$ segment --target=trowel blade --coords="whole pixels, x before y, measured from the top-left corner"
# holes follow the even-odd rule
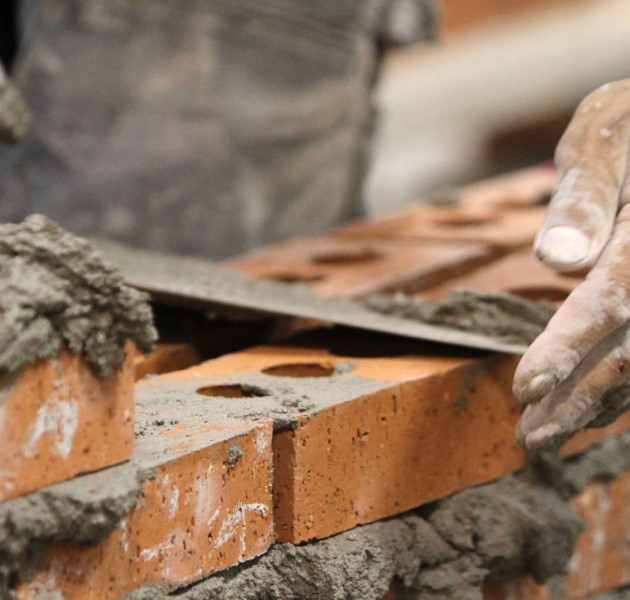
[[[317,296],[305,286],[271,281],[250,279],[235,271],[201,259],[137,250],[96,239],[95,244],[107,259],[119,268],[128,283],[147,292],[157,300],[166,303],[193,305],[208,310],[226,308],[273,315],[304,318],[371,331],[470,348],[522,355],[526,346],[506,343],[487,336],[377,313],[356,302],[340,299],[325,299]]]

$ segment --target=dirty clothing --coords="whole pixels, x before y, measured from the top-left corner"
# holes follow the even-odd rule
[[[102,235],[143,247],[222,258],[280,238],[322,230],[359,213],[359,193],[373,122],[370,98],[383,48],[390,43],[410,43],[427,37],[434,19],[427,0],[143,0],[23,0],[23,44],[14,67],[14,77],[33,113],[33,126],[20,148],[0,150],[0,220],[16,221],[33,212],[42,212],[76,233]]]

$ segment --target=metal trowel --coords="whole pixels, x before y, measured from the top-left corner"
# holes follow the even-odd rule
[[[254,280],[228,268],[201,259],[137,250],[101,240],[94,240],[95,245],[109,261],[118,267],[129,284],[147,292],[157,301],[164,303],[191,306],[210,311],[215,310],[236,309],[250,313],[305,318],[365,330],[476,349],[521,354],[527,349],[525,345],[505,343],[488,336],[378,313],[367,308],[360,303],[342,299],[326,299],[316,296],[307,286],[264,280]]]

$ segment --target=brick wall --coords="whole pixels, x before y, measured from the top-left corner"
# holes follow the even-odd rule
[[[0,445],[4,463],[0,476],[0,531],[18,531],[30,543],[16,550],[0,540],[0,556],[6,556],[3,584],[20,598],[120,598],[141,588],[164,594],[198,582],[262,555],[278,544],[318,544],[361,526],[431,505],[440,499],[523,470],[527,459],[513,439],[520,408],[509,392],[516,358],[472,352],[341,329],[313,331],[282,342],[251,346],[203,362],[195,344],[186,342],[163,344],[150,359],[134,357],[131,347],[123,370],[106,381],[96,380],[80,360],[65,353],[27,368],[9,385],[1,416],[12,423]],[[457,285],[560,300],[578,283],[575,279],[549,275],[527,252],[545,208],[540,206],[555,182],[549,168],[532,169],[457,191],[458,205],[447,207],[417,205],[377,221],[354,223],[319,237],[291,240],[231,261],[231,265],[253,276],[305,282],[321,295],[360,296],[379,290],[401,290],[436,299]],[[630,583],[628,561],[630,474],[594,481],[571,500],[586,524],[565,578],[558,583],[570,598],[584,598]],[[521,578],[485,585],[485,600],[554,597],[555,588]],[[581,433],[564,448],[564,456],[574,456],[630,428],[630,415],[605,428]],[[116,490],[131,469],[133,475],[131,507],[115,502]],[[67,525],[72,519],[109,522],[96,533]],[[29,506],[40,506],[44,528],[29,521]],[[100,501],[89,501],[98,488]],[[398,597],[397,583],[388,597]],[[132,386],[133,368],[139,381]]]

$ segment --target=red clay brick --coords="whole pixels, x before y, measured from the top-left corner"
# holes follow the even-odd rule
[[[55,593],[67,600],[84,600],[89,597],[104,600],[118,598],[147,583],[159,583],[169,589],[189,583],[265,552],[273,540],[271,481],[271,421],[262,419],[256,423],[225,418],[213,410],[212,403],[202,396],[160,386],[160,376],[137,385],[138,407],[137,427],[139,431],[134,459],[144,472],[154,475],[143,480],[141,501],[103,543],[95,547],[85,547],[65,543],[54,546],[48,555],[46,567],[31,580],[22,584],[17,597],[28,600]]]
[[[534,580],[530,578],[526,578],[507,582],[488,583],[484,588],[483,595],[484,600],[555,600],[552,596],[547,586],[543,586],[536,584]]]
[[[104,468],[127,460],[132,455],[134,438],[133,427],[133,349],[129,344],[125,361],[119,372],[105,379],[96,375],[81,356],[64,351],[53,357],[39,361],[25,368],[10,381],[2,392],[5,399],[0,407],[0,454],[2,465],[0,472],[0,500],[4,501],[71,478],[79,474]]]
[[[298,427],[278,430],[274,436],[274,516],[279,540],[297,542],[329,535],[410,509],[470,486],[495,479],[523,467],[524,455],[514,442],[514,430],[521,408],[511,396],[511,383],[516,357],[473,359],[439,356],[412,356],[364,358],[331,354],[323,350],[292,347],[259,347],[213,360],[187,370],[157,378],[196,390],[207,386],[211,395],[233,396],[222,404],[221,411],[252,411],[252,403],[238,403],[244,389],[254,381],[261,397],[253,400],[259,416],[307,397],[309,405],[298,415]],[[589,443],[610,434],[607,429],[587,433]],[[349,362],[355,367],[352,371],[336,375],[335,367]],[[630,418],[613,425],[618,429],[630,427]],[[578,436],[569,452],[586,444]]]
[[[256,278],[268,278],[282,281],[307,283],[315,292],[325,296],[359,296],[387,289],[420,289],[435,284],[474,266],[487,263],[493,256],[484,244],[471,244],[456,242],[425,242],[409,241],[403,244],[397,241],[379,240],[366,241],[345,239],[333,236],[301,238],[280,243],[230,261],[225,264]]]
[[[515,209],[468,206],[455,206],[437,207],[424,204],[414,204],[392,215],[378,219],[356,222],[340,228],[335,232],[339,237],[353,239],[357,241],[396,239],[399,243],[404,240],[481,243],[504,251],[531,245],[542,222],[546,209],[543,205]]]
[[[557,180],[557,173],[554,167],[549,165],[528,168],[489,179],[466,186],[457,191],[462,204],[480,209],[485,207],[496,208],[526,208],[539,204],[540,200],[553,191]]]
[[[577,497],[573,503],[576,510],[587,524],[587,530],[579,540],[576,552],[571,562],[568,584],[574,598],[589,595],[613,589],[630,583],[630,564],[628,558],[630,554],[630,471],[611,482],[597,482],[590,485]]]
[[[614,590],[630,583],[630,566],[628,559],[630,552],[630,472],[625,472],[622,476],[612,482],[594,482],[572,501],[574,507],[585,523],[586,529],[579,539],[576,551],[570,563],[568,576],[564,580],[571,599],[580,600],[601,593]],[[487,585],[484,594],[484,600],[554,600],[552,592],[545,585],[538,585],[529,578],[510,582]]]
[[[469,288],[486,292],[509,292],[532,300],[543,299],[554,301],[562,301],[583,279],[579,277],[563,276],[542,265],[534,256],[532,250],[528,248],[503,257],[488,265],[482,266],[465,275],[453,278],[441,284],[422,291],[421,295],[426,298],[437,299],[444,296],[454,289],[459,288]]]
[[[358,240],[395,239],[399,241],[406,239],[453,241],[465,241],[485,244],[505,251],[531,245],[546,211],[546,207],[539,204],[541,198],[550,193],[556,181],[555,170],[545,167],[538,167],[491,179],[457,190],[452,195],[460,200],[457,205],[436,206],[421,202],[416,203],[385,217],[351,223],[336,230],[335,235]]]
[[[198,350],[193,344],[181,343],[159,343],[151,355],[147,357],[141,354],[137,355],[134,361],[135,379],[139,380],[148,375],[155,375],[183,369],[199,363],[202,359]]]

